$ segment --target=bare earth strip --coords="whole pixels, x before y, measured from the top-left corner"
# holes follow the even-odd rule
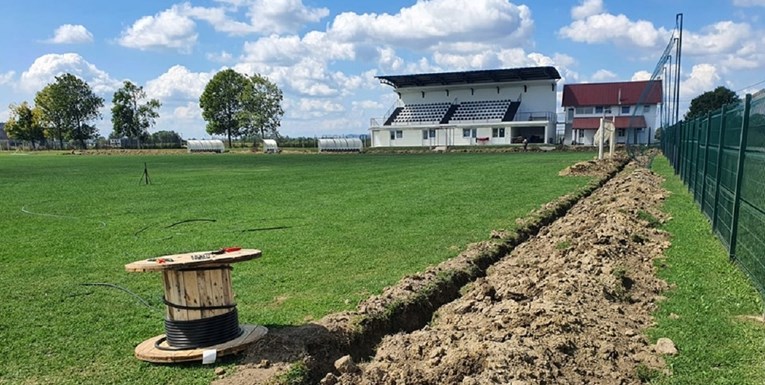
[[[638,367],[663,368],[663,361],[655,352],[642,332],[653,323],[651,314],[666,284],[655,277],[653,262],[669,244],[667,235],[654,227],[653,218],[663,218],[658,208],[665,196],[660,177],[645,169],[627,169],[571,209],[568,214],[542,230],[539,234],[514,249],[511,254],[490,268],[487,275],[467,287],[462,297],[440,308],[429,325],[412,333],[402,333],[384,338],[372,360],[339,376],[329,373],[321,383],[364,384],[474,384],[497,383],[520,384],[639,384]]]

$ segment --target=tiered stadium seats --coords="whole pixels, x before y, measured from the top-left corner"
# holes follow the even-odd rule
[[[405,105],[392,122],[391,125],[402,125],[422,123],[439,123],[449,109],[452,103],[446,102],[442,103],[412,104]]]
[[[497,100],[493,101],[474,101],[462,102],[460,106],[455,112],[450,121],[471,121],[475,120],[480,121],[501,121],[504,117],[511,103],[511,100]]]

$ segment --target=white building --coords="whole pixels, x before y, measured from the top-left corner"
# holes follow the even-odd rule
[[[575,144],[593,145],[595,132],[599,129],[600,118],[605,118],[613,121],[617,131],[616,142],[623,144],[648,144],[653,143],[659,107],[662,101],[662,80],[646,81],[602,83],[572,84],[564,85],[562,101],[566,116],[565,139],[565,144]]]
[[[420,147],[486,145],[503,145],[522,142],[525,137],[530,143],[553,143],[556,133],[556,88],[560,75],[554,67],[532,67],[522,68],[408,75],[376,76],[384,84],[392,86],[398,95],[398,100],[385,117],[370,120],[371,147]]]

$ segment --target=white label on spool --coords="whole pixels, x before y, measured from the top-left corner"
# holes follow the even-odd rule
[[[217,354],[217,350],[215,349],[209,349],[211,350],[207,350],[203,351],[202,356],[202,364],[213,364],[216,360]]]

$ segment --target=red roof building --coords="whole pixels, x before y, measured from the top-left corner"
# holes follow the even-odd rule
[[[661,80],[648,81],[572,84],[564,85],[562,103],[566,116],[565,143],[592,145],[595,132],[599,127],[601,117],[613,121],[617,130],[617,143],[640,144],[650,144],[658,115],[658,110],[663,98],[663,86]]]

